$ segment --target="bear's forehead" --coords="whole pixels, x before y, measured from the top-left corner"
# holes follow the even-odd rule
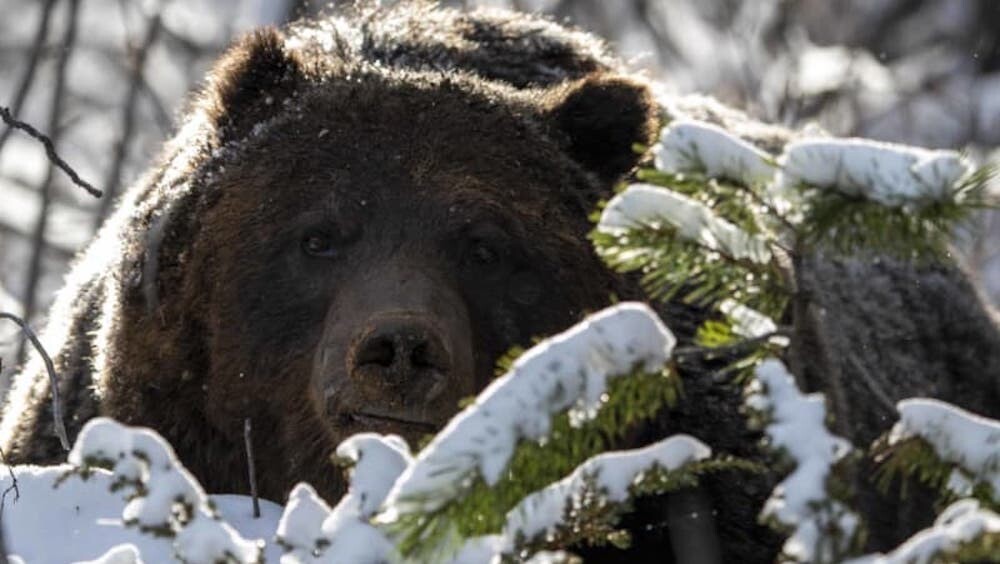
[[[585,190],[590,180],[574,165],[556,142],[547,136],[545,124],[525,105],[500,104],[480,92],[468,92],[456,87],[435,91],[426,85],[403,82],[360,81],[354,83],[318,86],[282,108],[243,144],[228,176],[267,190],[296,191],[301,202],[338,209],[347,206],[424,205],[461,207],[473,213],[502,211],[520,204],[532,209],[564,207],[567,193]]]

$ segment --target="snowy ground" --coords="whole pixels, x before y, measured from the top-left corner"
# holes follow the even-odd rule
[[[49,467],[14,467],[20,497],[15,502],[13,490],[6,495],[2,520],[8,553],[21,558],[26,563],[66,563],[96,559],[114,547],[123,544],[132,544],[138,548],[145,562],[169,562],[172,558],[172,545],[164,539],[139,532],[136,528],[123,526],[122,515],[126,503],[121,496],[110,493],[111,474],[97,473],[85,481],[77,475],[68,477],[57,487],[53,485],[72,468],[68,465]],[[233,495],[213,495],[212,499],[222,516],[246,538],[268,541],[267,562],[277,562],[281,553],[280,548],[272,543],[282,510],[281,505],[261,500],[261,517],[256,519],[252,517],[252,502],[248,497]],[[11,487],[10,475],[5,472],[0,479],[0,492]]]

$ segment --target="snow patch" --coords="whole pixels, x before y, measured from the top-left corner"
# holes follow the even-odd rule
[[[51,467],[17,466],[12,468],[18,482],[21,499],[14,504],[12,495],[8,494],[3,515],[3,526],[8,553],[28,562],[128,562],[129,545],[140,552],[142,561],[153,563],[173,561],[173,539],[144,533],[137,527],[125,525],[122,516],[127,500],[108,491],[116,479],[110,471],[97,469],[86,479],[72,473],[73,467],[65,464]],[[211,496],[211,501],[220,515],[246,538],[261,543],[272,538],[281,514],[281,507],[267,500],[260,500],[261,517],[253,519],[251,498],[235,495]],[[271,543],[265,554],[268,563],[278,561],[280,549]],[[0,492],[10,486],[10,477],[5,467],[0,466]],[[59,542],[53,542],[53,523],[58,523]]]
[[[907,204],[918,205],[933,201],[946,201],[952,197],[954,185],[970,173],[971,164],[957,152],[925,149],[862,139],[842,139],[814,138],[795,141],[788,144],[780,160],[782,167],[782,184],[804,184],[820,188],[837,190],[849,196],[863,197],[890,207],[899,207]]]
[[[782,362],[769,358],[756,369],[756,379],[750,385],[750,394],[745,402],[750,408],[765,415],[769,422],[766,428],[766,434],[773,448],[786,452],[796,463],[796,469],[776,487],[762,510],[762,518],[772,518],[794,530],[783,547],[784,554],[797,561],[831,561],[846,549],[858,527],[858,518],[838,501],[828,498],[826,484],[831,466],[851,451],[849,441],[829,433],[825,425],[826,412],[823,395],[818,393],[803,395]],[[828,534],[832,527],[844,533],[841,537]]]
[[[765,184],[775,175],[775,164],[769,154],[718,126],[707,122],[685,119],[680,119],[672,122],[662,130],[660,140],[653,148],[656,168],[668,172],[701,172],[710,177],[723,178],[748,185]]]
[[[463,494],[478,475],[491,486],[499,480],[519,440],[541,440],[549,431],[552,419],[556,414],[569,410],[571,422],[580,423],[593,417],[604,401],[609,377],[628,374],[638,367],[646,371],[660,370],[669,357],[676,341],[674,337],[649,307],[638,303],[623,303],[591,316],[565,332],[547,340],[521,356],[506,375],[496,380],[479,395],[475,402],[450,421],[402,475],[388,495],[386,511],[376,519],[390,524],[406,513],[434,511]]]
[[[733,224],[719,217],[708,207],[690,198],[667,189],[647,184],[634,184],[613,198],[604,209],[597,227],[599,231],[611,234],[623,234],[629,230],[647,226],[657,226],[664,222],[675,229],[680,237],[738,260],[746,259],[756,263],[765,264],[771,260],[771,252],[764,237],[748,234]]]
[[[730,319],[733,324],[733,331],[736,335],[749,339],[759,338],[776,332],[778,328],[774,321],[768,316],[756,310],[731,299],[726,298],[719,305],[719,310]],[[790,342],[788,337],[777,335],[770,338],[768,342],[784,347],[788,346]]]
[[[629,488],[644,473],[656,468],[668,471],[673,471],[688,463],[708,458],[711,454],[711,449],[699,440],[687,435],[676,435],[641,449],[606,453],[593,457],[579,466],[566,478],[526,497],[507,514],[505,533],[510,540],[520,535],[530,539],[554,533],[559,525],[563,523],[568,508],[581,505],[589,486],[593,485],[611,502],[625,502],[629,496]]]
[[[849,561],[847,564],[926,564],[939,561],[952,561],[948,558],[940,558],[958,549],[962,544],[967,543],[984,534],[1000,534],[1000,515],[986,509],[980,508],[978,500],[964,499],[954,503],[944,510],[936,520],[933,526],[914,535],[888,555],[870,555]]]
[[[120,515],[126,526],[136,526],[141,530],[173,536],[173,545],[176,556],[185,561],[218,561],[233,557],[243,562],[261,561],[263,543],[246,540],[231,526],[222,520],[198,482],[179,462],[171,446],[161,437],[150,429],[128,427],[107,418],[95,418],[85,425],[68,456],[69,463],[86,471],[93,466],[111,466],[112,484],[125,491],[128,499]]]
[[[897,403],[900,419],[889,433],[889,444],[895,444],[910,438],[918,437],[929,443],[942,460],[956,464],[969,473],[973,479],[990,485],[996,499],[1000,502],[1000,421],[980,416],[939,400],[924,398],[910,398]],[[953,475],[948,485],[960,490],[962,486]]]
[[[391,486],[413,459],[404,440],[396,435],[383,436],[373,433],[361,433],[348,438],[337,447],[337,455],[354,463],[350,475],[351,484],[347,493],[332,511],[309,484],[299,484],[294,489],[278,528],[277,537],[287,551],[281,558],[282,564],[327,562],[334,558],[338,561],[358,563],[376,563],[391,560],[396,556],[395,548],[382,532],[369,523],[369,519],[382,504]]]

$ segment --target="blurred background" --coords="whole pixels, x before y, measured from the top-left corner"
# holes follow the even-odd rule
[[[966,151],[978,163],[1000,162],[1000,4],[992,0],[467,0],[442,3],[462,7],[491,6],[546,13],[603,36],[634,69],[646,72],[670,93],[707,93],[760,119],[797,127],[814,121],[831,133]],[[40,143],[0,123],[0,310],[24,316],[38,327],[76,252],[88,242],[120,192],[138,177],[171,132],[188,90],[197,85],[212,61],[233,37],[261,24],[281,24],[337,5],[303,0],[0,0],[0,105],[52,138],[58,152],[84,179],[108,193],[101,201],[89,196],[50,164]],[[960,260],[988,298],[1000,304],[1000,214],[984,212],[955,238]],[[17,362],[20,342],[14,324],[0,325],[0,394]]]

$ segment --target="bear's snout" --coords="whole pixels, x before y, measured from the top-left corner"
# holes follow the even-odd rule
[[[433,385],[445,380],[453,364],[450,349],[440,331],[436,329],[430,321],[419,315],[394,315],[375,319],[361,337],[357,339],[348,354],[348,371],[351,378],[363,380],[375,379],[378,384],[396,388],[413,385],[428,379],[431,384],[424,399],[432,401],[443,391],[443,387]]]

